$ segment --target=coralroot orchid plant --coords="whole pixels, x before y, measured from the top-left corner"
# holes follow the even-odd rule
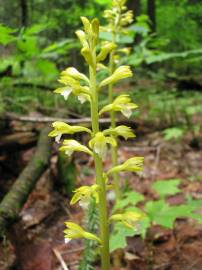
[[[53,123],[53,129],[48,136],[54,137],[58,144],[64,134],[74,134],[78,132],[84,132],[88,133],[90,138],[88,145],[84,145],[73,139],[65,139],[59,149],[69,156],[77,151],[83,152],[93,157],[95,166],[95,182],[90,186],[83,186],[78,188],[74,193],[71,204],[79,203],[86,207],[92,198],[98,206],[99,228],[98,236],[89,232],[71,221],[66,222],[65,237],[67,243],[73,239],[80,238],[89,239],[97,242],[100,251],[102,270],[110,270],[109,233],[110,224],[116,222],[123,223],[126,227],[133,228],[143,216],[140,212],[122,211],[118,213],[110,214],[107,207],[107,191],[116,188],[118,184],[110,183],[111,177],[121,172],[127,171],[138,172],[142,170],[143,161],[143,157],[134,157],[129,159],[122,164],[118,165],[117,158],[113,162],[113,166],[107,172],[103,167],[103,160],[107,151],[107,145],[111,145],[117,157],[117,137],[121,136],[126,139],[136,137],[129,126],[115,126],[115,112],[119,112],[127,117],[131,115],[131,111],[137,107],[126,94],[118,96],[114,100],[112,93],[113,85],[121,80],[132,76],[132,72],[129,66],[122,66],[116,67],[114,62],[116,43],[115,45],[116,38],[111,42],[107,42],[101,45],[99,41],[99,31],[100,27],[97,18],[90,21],[84,17],[81,18],[85,30],[81,30],[75,31],[82,45],[81,53],[85,61],[89,68],[89,74],[85,75],[73,67],[68,68],[62,72],[59,81],[63,86],[55,90],[55,93],[62,95],[66,100],[70,94],[75,95],[81,103],[90,102],[91,113],[92,129],[80,126],[71,126],[63,122],[58,121]],[[121,31],[122,27],[131,20],[131,12],[121,15],[121,11],[126,9],[124,6],[125,0],[113,0],[113,10],[114,14],[108,16],[117,16],[116,13],[120,16],[118,24],[118,31]],[[110,56],[111,67],[107,78],[99,82],[96,78],[99,71],[99,67],[104,66],[102,62]],[[100,115],[110,112],[112,122],[111,127],[103,131],[100,131],[99,120]],[[99,93],[105,87],[109,87],[109,104],[100,109],[99,106]]]

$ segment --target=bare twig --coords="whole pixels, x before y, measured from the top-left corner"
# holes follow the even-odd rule
[[[63,269],[64,270],[69,270],[69,269],[66,265],[66,264],[63,259],[61,255],[58,251],[57,249],[53,249],[53,251],[55,255],[59,261]]]
[[[50,123],[56,121],[61,121],[66,122],[70,124],[74,124],[87,123],[87,124],[91,123],[91,118],[87,117],[82,118],[78,119],[70,118],[66,118],[42,116],[21,116],[11,113],[5,113],[4,115],[0,116],[0,119],[3,120],[14,120],[24,122],[46,123]],[[116,122],[119,124],[123,123],[131,125],[137,124],[135,122],[131,120],[126,120],[128,121],[120,121]],[[102,118],[98,121],[101,123],[106,124],[110,123],[110,119],[108,118]]]
[[[78,248],[77,248],[69,250],[62,251],[61,254],[67,254],[76,253],[84,250],[84,247],[80,247]]]

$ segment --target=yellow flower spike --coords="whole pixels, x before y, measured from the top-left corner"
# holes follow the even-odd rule
[[[98,192],[99,190],[99,186],[96,184],[95,184],[91,186],[83,186],[75,190],[74,193],[75,193],[70,202],[71,206],[79,201],[80,206],[84,207],[82,208],[87,208],[90,202],[90,201],[91,198],[95,198],[95,202],[98,203],[99,201],[99,196]]]
[[[107,173],[107,175],[109,175],[115,172],[126,171],[137,172],[142,171],[142,169],[144,158],[142,157],[134,157],[127,160],[127,161],[120,165],[114,167],[110,169]]]
[[[137,223],[138,222],[144,218],[145,214],[140,212],[134,211],[126,211],[125,213],[119,214],[115,214],[110,217],[110,221],[122,222],[125,226],[130,228],[134,229]]]
[[[101,157],[104,157],[106,155],[107,149],[107,144],[110,144],[114,146],[114,147],[117,145],[116,140],[112,137],[111,137],[103,136],[105,135],[101,132],[97,132],[99,133],[96,133],[95,137],[89,141],[89,145],[94,151],[96,153]]]
[[[72,222],[65,222],[67,229],[64,230],[64,237],[69,241],[73,239],[82,238],[93,240],[99,242],[101,245],[101,241],[98,237],[91,233],[87,232],[80,226],[79,225]]]
[[[76,151],[76,152],[81,151],[79,152],[84,152],[92,156],[93,154],[91,150],[87,147],[81,144],[75,140],[64,140],[63,144],[59,149],[60,151],[64,151],[68,156],[71,156],[72,153]]]
[[[70,67],[68,68],[60,74],[62,75],[66,75],[71,77],[76,80],[82,80],[86,81],[89,85],[89,78],[88,80],[87,76],[82,73],[80,73],[77,69],[73,67]]]
[[[124,137],[125,141],[126,140],[129,138],[134,138],[135,136],[135,134],[133,133],[131,128],[127,126],[123,125],[119,126],[115,127],[117,128],[111,128],[104,131],[103,132],[104,135],[111,135],[117,137],[115,136],[120,136]]]
[[[138,106],[136,104],[132,103],[130,97],[127,95],[120,95],[110,104],[103,107],[99,113],[99,115],[100,115],[106,112],[113,111],[120,111],[125,117],[129,118],[131,116],[132,112],[132,110],[136,109]]]
[[[52,124],[52,125],[54,129],[47,135],[50,137],[55,137],[56,142],[58,142],[59,144],[60,139],[63,134],[73,134],[79,132],[86,132],[91,134],[92,132],[91,130],[85,127],[79,126],[71,126],[66,123],[59,121],[57,121]]]
[[[108,43],[105,43],[101,49],[101,50],[97,57],[97,62],[104,61],[109,53],[114,50],[117,46],[117,45],[111,42],[106,42]]]
[[[81,20],[83,24],[85,33],[88,34],[90,32],[91,28],[91,24],[89,20],[85,17],[81,17]]]
[[[131,70],[129,66],[121,66],[117,68],[112,75],[101,82],[99,86],[100,88],[109,84],[113,84],[120,80],[127,78],[132,77],[132,75],[133,75]]]
[[[85,32],[81,30],[78,30],[75,32],[79,40],[83,47],[89,47],[89,45],[87,41]]]

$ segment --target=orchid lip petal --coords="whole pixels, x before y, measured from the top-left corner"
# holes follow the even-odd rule
[[[64,240],[65,244],[67,244],[73,239],[69,238],[65,238]]]
[[[62,136],[62,133],[59,133],[55,138],[56,143],[59,143]]]
[[[70,157],[72,155],[73,151],[69,150],[66,150],[65,153],[67,155]]]
[[[127,108],[126,108],[122,110],[123,115],[128,118],[131,118],[129,117],[133,114],[132,113],[131,109]]]
[[[82,104],[86,102],[86,98],[84,96],[80,95],[79,94],[78,99],[80,102]]]
[[[70,89],[66,89],[62,91],[61,94],[64,98],[66,100],[67,100],[71,92],[71,90]]]

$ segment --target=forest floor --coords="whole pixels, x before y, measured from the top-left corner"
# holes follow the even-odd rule
[[[60,193],[58,189],[56,168],[57,160],[57,149],[54,148],[50,166],[40,179],[21,212],[19,221],[15,224],[9,232],[8,237],[0,246],[0,270],[10,269],[21,270],[61,270],[61,260],[65,261],[70,270],[78,269],[79,261],[82,257],[84,246],[82,241],[78,240],[65,244],[63,234],[65,220],[72,220],[82,223],[83,213],[80,207],[70,206],[68,198]],[[169,203],[177,205],[183,203],[185,195],[189,194],[195,199],[202,199],[202,151],[193,149],[188,145],[191,138],[187,137],[179,142],[166,142],[159,131],[147,134],[139,135],[134,142],[121,142],[119,153],[120,161],[130,157],[139,155],[145,157],[144,171],[141,175],[129,174],[125,177],[121,176],[123,185],[126,178],[131,188],[143,194],[148,199],[155,199],[155,195],[150,188],[152,182],[158,179],[181,179],[182,192],[169,198]],[[151,228],[146,239],[142,240],[139,236],[128,238],[128,245],[124,252],[122,262],[123,268],[113,268],[111,269],[140,270],[183,270],[202,270],[202,226],[190,219],[178,219],[173,230],[166,229],[156,226]],[[8,189],[15,177],[30,159],[35,147],[20,152],[16,155],[10,155],[9,166],[15,169],[2,175],[0,190]],[[93,167],[92,160],[83,155],[76,155],[74,159],[78,173],[77,178],[77,186],[91,183],[93,179]],[[86,164],[90,167],[89,171],[84,173],[81,164]],[[106,160],[105,166],[110,166],[110,160]],[[8,267],[14,263],[14,267]]]

